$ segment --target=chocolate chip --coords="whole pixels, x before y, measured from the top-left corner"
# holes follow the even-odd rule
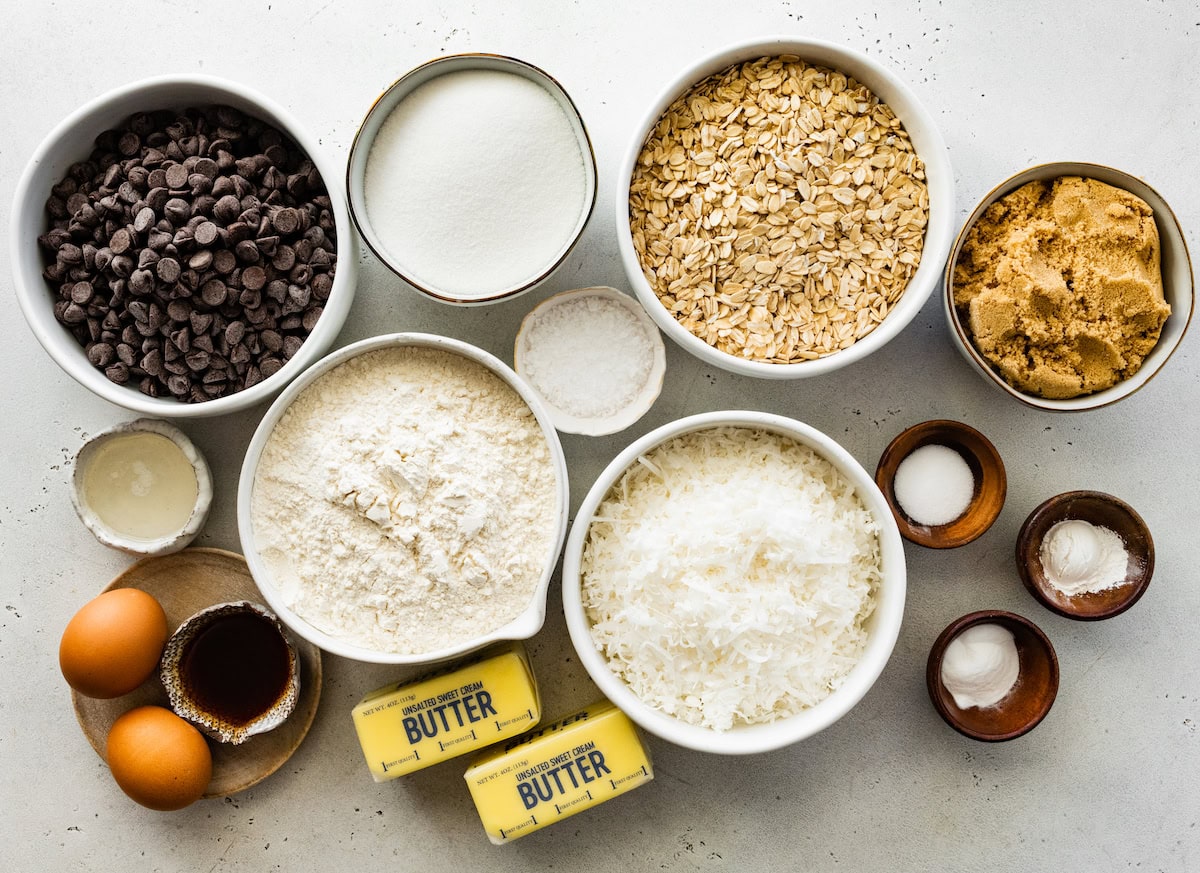
[[[84,282],[80,281],[71,286],[70,293],[70,297],[72,302],[79,305],[86,305],[94,296],[94,289],[90,282]]]
[[[237,242],[234,248],[235,255],[240,263],[245,264],[253,264],[258,262],[261,258],[260,251],[255,241],[247,238]]]
[[[214,321],[214,316],[210,313],[206,313],[193,311],[189,317],[189,323],[194,333],[199,334],[207,333]]]
[[[200,291],[203,302],[212,307],[218,306],[225,302],[227,295],[227,289],[224,282],[215,278],[206,282],[201,286]]]
[[[141,363],[141,367],[148,375],[156,377],[160,376],[164,373],[162,351],[156,349],[146,353],[142,359]]]
[[[195,241],[202,246],[210,246],[217,240],[219,233],[218,226],[208,220],[196,226],[194,233]]]
[[[153,275],[149,269],[136,269],[129,277],[129,288],[133,294],[144,296],[150,294],[154,288],[154,280]],[[130,303],[131,307],[135,304]]]
[[[279,245],[272,259],[272,266],[279,271],[289,271],[294,265],[296,260],[295,251],[290,245]]]
[[[191,214],[191,207],[186,200],[176,197],[167,200],[163,207],[164,216],[177,226],[185,223]]]
[[[156,267],[156,271],[159,278],[163,281],[169,284],[173,284],[179,280],[182,270],[178,261],[170,257],[159,259]]]
[[[218,274],[227,275],[235,269],[236,265],[236,258],[232,252],[226,249],[222,249],[214,252],[212,267]]]
[[[123,134],[118,141],[118,149],[121,154],[127,157],[131,157],[137,154],[141,145],[140,137],[135,133],[130,131]]]
[[[285,207],[275,210],[270,214],[270,218],[272,225],[277,232],[282,235],[288,235],[294,233],[299,226],[299,215],[295,209]],[[280,269],[286,269],[286,267],[280,267]]]
[[[97,342],[88,347],[86,353],[89,361],[94,367],[102,369],[111,364],[116,359],[116,353],[114,347],[110,344],[106,342]]]

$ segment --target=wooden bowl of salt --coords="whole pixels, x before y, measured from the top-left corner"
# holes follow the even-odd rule
[[[893,439],[881,456],[875,474],[875,480],[893,512],[901,534],[907,540],[923,547],[941,549],[959,547],[975,540],[988,530],[997,518],[1006,498],[1007,482],[1004,464],[994,445],[977,430],[961,422],[950,420],[930,420],[908,428]]]

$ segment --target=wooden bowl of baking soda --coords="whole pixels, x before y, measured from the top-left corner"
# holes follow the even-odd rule
[[[951,420],[931,420],[910,427],[893,439],[881,456],[875,474],[875,481],[887,500],[903,537],[920,546],[941,549],[958,547],[973,541],[989,529],[998,516],[1006,498],[1007,482],[1004,464],[994,445],[978,431],[963,423]]]
[[[1153,574],[1155,555],[1153,539],[1145,522],[1131,506],[1110,494],[1082,490],[1060,494],[1042,503],[1030,514],[1019,532],[1016,548],[1017,569],[1025,586],[1043,606],[1064,617],[1085,621],[1105,620],[1126,611],[1144,595]]]
[[[1007,611],[987,610],[966,614],[948,625],[933,644],[927,662],[927,690],[935,709],[952,728],[969,738],[985,742],[1009,741],[1029,732],[1045,718],[1056,697],[1059,684],[1059,665],[1053,645],[1043,631],[1028,619]]]

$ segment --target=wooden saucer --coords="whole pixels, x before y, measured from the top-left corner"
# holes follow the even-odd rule
[[[263,599],[250,574],[244,558],[236,553],[210,548],[190,548],[173,554],[142,559],[125,570],[104,589],[137,588],[153,595],[164,608],[171,633],[195,612],[221,602],[247,600],[262,603]],[[257,735],[239,746],[209,741],[213,760],[212,778],[204,798],[219,798],[247,789],[276,771],[293,755],[312,725],[319,703],[322,681],[321,652],[315,645],[288,633],[298,653],[301,667],[300,695],[295,710],[281,726],[268,733]],[[158,705],[169,708],[168,698],[156,673],[131,693],[112,699],[92,699],[71,691],[76,716],[89,742],[101,757],[105,758],[107,735],[114,721],[122,714],[140,705]]]

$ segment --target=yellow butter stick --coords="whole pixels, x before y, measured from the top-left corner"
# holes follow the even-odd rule
[[[464,776],[489,839],[496,844],[508,842],[629,791],[653,778],[652,763],[639,731],[624,713],[605,700],[549,725],[536,729],[477,756]]]
[[[375,781],[382,782],[482,748],[525,731],[540,720],[540,703],[536,682],[524,647],[517,642],[489,650],[470,660],[409,681],[385,686],[365,696],[353,709],[352,716],[362,751]]]

